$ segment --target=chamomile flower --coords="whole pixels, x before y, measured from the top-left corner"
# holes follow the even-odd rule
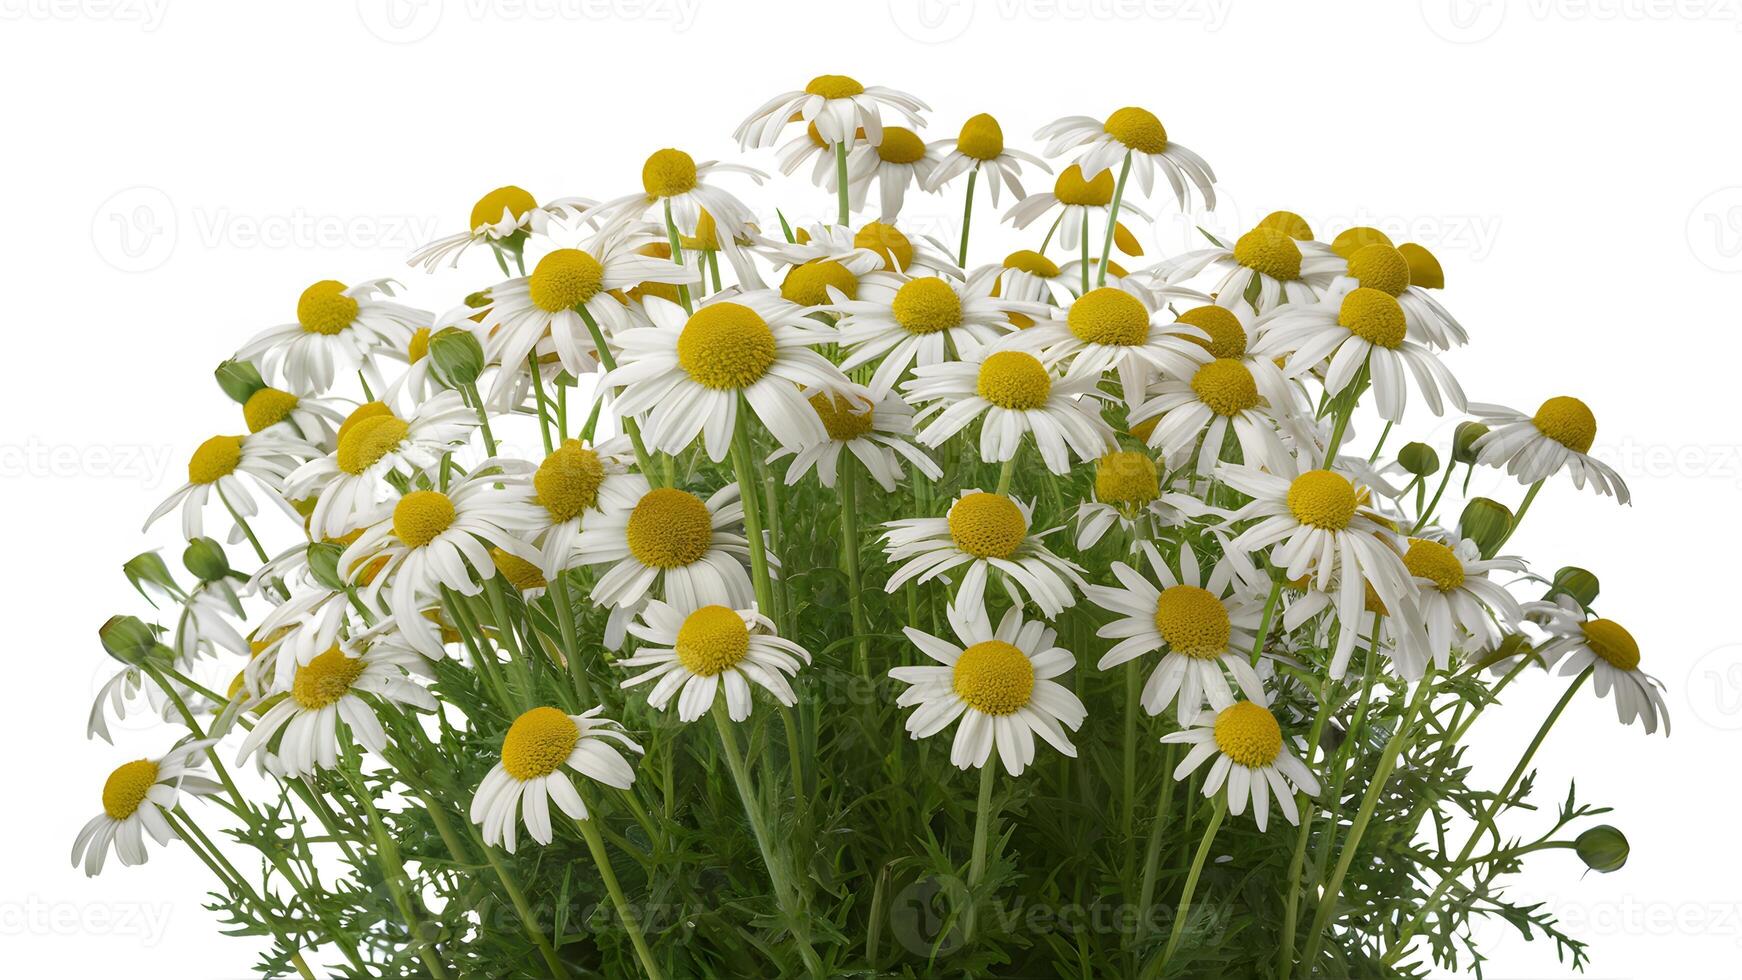
[[[962,278],[963,272],[948,249],[930,238],[921,237],[917,242],[892,222],[871,221],[856,230],[836,225],[819,223],[795,229],[792,242],[763,239],[760,244],[760,253],[777,264],[795,267],[820,260],[834,260],[843,264],[863,253],[872,253],[880,262],[863,271],[904,272],[912,276],[940,275]],[[842,289],[851,298],[851,290]]]
[[[854,299],[857,295],[862,278],[885,265],[884,259],[873,250],[853,247],[835,256],[812,259],[788,266],[782,275],[778,293],[785,301],[804,307],[823,307]]]
[[[1149,387],[1152,397],[1138,405],[1129,416],[1132,423],[1157,420],[1146,441],[1170,460],[1179,458],[1196,447],[1196,473],[1208,476],[1220,459],[1226,437],[1231,431],[1239,445],[1244,462],[1274,471],[1289,465],[1290,452],[1278,433],[1288,428],[1298,406],[1295,393],[1273,362],[1264,358],[1214,357],[1209,343],[1192,347],[1190,372],[1167,377]]]
[[[848,175],[850,188],[856,191],[850,202],[855,209],[860,205],[870,183],[874,180],[878,183],[880,196],[880,219],[886,222],[891,221],[900,213],[908,186],[915,185],[929,192],[935,192],[932,182],[933,175],[941,162],[941,155],[935,147],[928,147],[914,131],[904,127],[890,126],[884,128],[881,141],[876,144],[861,143],[853,147],[848,156]]]
[[[1493,404],[1471,404],[1468,409],[1490,427],[1490,431],[1479,437],[1472,445],[1480,464],[1501,467],[1525,485],[1536,484],[1565,469],[1578,489],[1583,489],[1588,482],[1598,495],[1614,495],[1619,503],[1627,504],[1631,496],[1623,479],[1613,468],[1588,454],[1598,430],[1594,415],[1584,402],[1571,396],[1558,396],[1547,399],[1532,416]]]
[[[968,286],[989,295],[1022,302],[1049,303],[1061,306],[1068,305],[1076,294],[1072,276],[1059,265],[1039,252],[1024,249],[1009,253],[1002,262],[978,267],[967,277]],[[1033,318],[1011,319],[1021,327],[1032,326]]]
[[[243,436],[216,435],[201,443],[187,463],[188,481],[176,490],[147,517],[144,530],[179,505],[182,535],[189,540],[203,536],[203,512],[214,489],[223,502],[244,520],[258,513],[253,492],[241,478],[245,476],[269,499],[289,510],[282,497],[286,480],[299,463],[318,452],[313,447],[280,431],[264,431]]]
[[[1560,662],[1559,674],[1570,677],[1590,668],[1597,697],[1607,697],[1613,689],[1618,718],[1624,726],[1640,719],[1647,734],[1655,733],[1660,720],[1667,736],[1671,727],[1660,681],[1639,669],[1640,651],[1634,636],[1614,620],[1591,617],[1570,598],[1563,596],[1563,602],[1540,602],[1528,604],[1524,610],[1551,635],[1536,651],[1548,665]]]
[[[1410,538],[1404,553],[1404,564],[1419,588],[1418,600],[1427,633],[1429,652],[1438,670],[1447,668],[1451,650],[1480,651],[1492,648],[1503,638],[1495,622],[1511,625],[1522,617],[1520,605],[1507,589],[1487,576],[1498,571],[1524,572],[1525,566],[1522,560],[1504,555],[1484,560],[1476,543],[1465,538],[1448,543],[1430,538]]]
[[[622,349],[619,364],[600,383],[624,388],[613,406],[623,416],[645,416],[642,433],[649,449],[680,454],[701,435],[709,458],[718,462],[727,456],[738,421],[741,399],[782,446],[796,449],[827,438],[821,422],[802,394],[801,386],[845,393],[857,387],[811,346],[836,340],[835,330],[807,316],[807,311],[768,290],[712,298],[689,316],[677,305],[649,297],[644,304],[651,326],[621,332],[615,339]]]
[[[929,106],[913,96],[881,86],[865,87],[853,78],[843,75],[821,75],[811,79],[803,90],[784,93],[767,101],[737,127],[733,134],[743,148],[774,146],[781,129],[791,121],[814,125],[820,137],[829,144],[850,143],[858,131],[863,130],[867,143],[878,144],[883,138],[882,109],[892,109],[911,125],[920,124],[920,112],[929,111]]]
[[[1107,372],[1115,372],[1128,405],[1134,407],[1142,400],[1151,380],[1159,373],[1179,378],[1193,377],[1203,359],[1203,348],[1191,341],[1202,333],[1188,323],[1157,322],[1157,307],[1147,290],[1129,291],[1112,285],[1092,289],[1068,305],[1062,320],[1048,320],[1005,337],[998,345],[1000,350],[1021,350],[1039,354],[1046,361],[1067,363],[1067,377],[1100,379]]]
[[[474,794],[469,813],[472,822],[480,825],[485,845],[502,847],[511,854],[516,851],[518,826],[523,820],[530,836],[540,844],[549,844],[553,838],[549,804],[553,801],[564,814],[576,820],[589,819],[589,812],[574,782],[571,772],[616,789],[627,790],[634,784],[635,772],[624,752],[643,753],[642,747],[629,737],[618,722],[602,717],[603,705],[572,716],[554,707],[540,706],[523,713],[512,723],[503,740],[500,760],[490,769]]]
[[[595,206],[596,202],[580,197],[564,197],[539,205],[532,194],[515,185],[507,185],[488,192],[475,203],[471,211],[467,231],[439,238],[415,249],[407,263],[433,272],[445,258],[450,268],[457,267],[461,255],[474,244],[486,243],[518,253],[530,234],[546,235],[552,222],[571,218]]]
[[[1142,705],[1150,715],[1159,715],[1173,703],[1180,722],[1184,725],[1208,703],[1223,706],[1234,699],[1225,673],[1231,675],[1249,700],[1264,697],[1263,683],[1250,658],[1265,603],[1237,573],[1237,565],[1226,556],[1217,561],[1206,576],[1191,545],[1181,544],[1177,570],[1167,564],[1151,542],[1141,548],[1159,587],[1121,560],[1110,566],[1121,587],[1084,585],[1086,597],[1119,617],[1098,630],[1099,638],[1120,638],[1101,658],[1096,669],[1107,670],[1153,652],[1162,654],[1142,690]]]
[[[1052,169],[1043,161],[1034,155],[1006,146],[1001,126],[993,116],[982,113],[971,117],[964,123],[956,139],[939,141],[928,149],[941,157],[933,169],[927,189],[935,191],[961,174],[972,171],[985,177],[993,206],[997,206],[1002,185],[1008,184],[1014,198],[1021,201],[1027,195],[1020,181],[1021,163],[1030,163],[1049,173]]]
[[[904,474],[903,458],[933,482],[940,478],[943,472],[932,459],[910,442],[913,432],[911,408],[894,395],[885,395],[880,401],[819,391],[809,394],[807,399],[818,415],[829,437],[824,441],[796,450],[779,449],[770,459],[793,455],[784,481],[792,486],[814,467],[824,487],[835,488],[842,451],[851,452],[884,491],[893,493]]]
[[[393,295],[393,280],[376,278],[350,287],[333,280],[322,280],[307,287],[298,299],[295,321],[259,333],[236,352],[236,359],[254,361],[267,377],[281,377],[292,391],[314,395],[326,393],[340,371],[347,373],[360,369],[373,352],[383,348],[404,349],[413,329],[428,323],[431,314],[380,298]]]
[[[258,433],[273,429],[296,440],[324,448],[331,448],[335,435],[335,428],[346,416],[348,409],[337,399],[313,396],[303,397],[281,389],[266,386],[258,389],[249,396],[242,406],[245,425],[250,433]]]
[[[1429,654],[1419,630],[1415,633],[1406,632],[1411,628],[1390,615],[1389,609],[1370,584],[1363,585],[1363,609],[1357,618],[1347,619],[1341,613],[1328,617],[1323,614],[1336,611],[1339,588],[1335,583],[1327,589],[1316,588],[1309,576],[1289,583],[1281,596],[1281,622],[1284,630],[1289,632],[1310,627],[1313,643],[1322,646],[1330,642],[1333,624],[1339,632],[1354,635],[1351,650],[1373,650],[1377,640],[1377,651],[1390,665],[1395,676],[1406,682],[1420,681],[1425,675]]]
[[[932,416],[919,435],[920,444],[934,448],[982,416],[979,445],[982,462],[1002,463],[1015,457],[1024,435],[1031,433],[1047,469],[1058,475],[1069,471],[1071,455],[1082,461],[1096,459],[1113,447],[1112,430],[1099,413],[1098,375],[1060,376],[1033,354],[1018,350],[977,351],[966,355],[960,360],[919,367],[901,389],[910,402],[931,402],[918,417]]]
[[[873,397],[880,398],[893,390],[915,364],[925,368],[971,354],[996,342],[1012,329],[1011,314],[1039,315],[1044,308],[1037,303],[996,298],[990,294],[994,283],[983,278],[976,284],[939,276],[908,277],[897,273],[871,272],[860,279],[855,297],[830,305],[838,313],[839,342],[846,350],[840,369],[849,372],[874,361],[877,365],[868,384]]]
[[[1080,504],[1075,516],[1077,524],[1076,547],[1081,552],[1094,547],[1112,526],[1119,525],[1127,536],[1132,549],[1157,528],[1178,526],[1188,519],[1207,512],[1201,501],[1193,495],[1162,488],[1160,470],[1155,459],[1145,452],[1117,450],[1106,454],[1096,460],[1091,499]]]
[[[147,833],[162,847],[179,836],[164,815],[177,808],[179,795],[207,796],[221,791],[221,784],[190,772],[203,762],[203,755],[215,739],[184,741],[159,758],[130,761],[115,769],[106,780],[102,792],[102,811],[81,828],[72,846],[71,863],[75,868],[82,864],[87,877],[101,873],[111,846],[125,866],[145,864],[149,857],[143,838]]]
[[[1262,313],[1284,303],[1315,303],[1334,277],[1337,257],[1303,253],[1301,243],[1284,230],[1261,224],[1238,238],[1231,247],[1218,239],[1214,247],[1187,252],[1161,262],[1151,272],[1161,285],[1178,285],[1213,267],[1226,269],[1210,290],[1219,305],[1231,307],[1242,300]]]
[[[1124,107],[1113,112],[1103,122],[1087,116],[1066,116],[1039,129],[1035,137],[1049,140],[1044,155],[1054,158],[1071,149],[1081,149],[1074,163],[1089,180],[1128,163],[1145,198],[1151,195],[1157,170],[1173,188],[1182,211],[1188,204],[1188,184],[1196,189],[1206,208],[1215,209],[1214,172],[1198,154],[1168,139],[1165,128],[1154,114],[1140,107]]]
[[[981,606],[987,580],[993,571],[1000,572],[1006,591],[1019,607],[1027,597],[1050,619],[1077,602],[1075,590],[1083,588],[1080,566],[1051,552],[1043,543],[1044,534],[1031,534],[1032,507],[1005,495],[968,489],[950,507],[945,518],[904,518],[886,524],[885,547],[888,563],[900,566],[886,583],[886,592],[894,593],[910,580],[923,583],[964,567],[954,601],[963,608]]]
[[[906,729],[914,740],[932,736],[959,720],[952,743],[951,762],[961,769],[984,767],[995,756],[1011,776],[1018,776],[1035,760],[1035,735],[1069,758],[1077,757],[1067,731],[1076,731],[1086,717],[1087,709],[1075,693],[1055,680],[1071,670],[1076,656],[1056,644],[1056,632],[1038,620],[1024,621],[1019,607],[1007,611],[994,631],[980,603],[960,600],[946,607],[947,618],[962,646],[909,627],[903,629],[910,642],[939,665],[892,667],[888,676],[911,686],[901,693],[896,704],[917,709],[907,718]]]
[[[1414,281],[1417,275],[1442,287],[1444,280],[1438,261],[1421,246],[1409,244],[1396,249],[1386,240],[1363,244],[1344,255],[1347,264],[1343,272],[1330,286],[1330,295],[1339,295],[1357,287],[1377,289],[1394,297],[1404,313],[1410,339],[1443,350],[1469,342],[1467,331],[1425,288]],[[1333,253],[1339,247],[1333,242]]]
[[[780,704],[791,707],[797,699],[788,679],[811,660],[810,654],[796,643],[778,636],[773,622],[753,609],[735,609],[716,604],[704,605],[685,614],[682,608],[656,600],[648,603],[627,631],[644,643],[632,655],[617,662],[628,669],[647,668],[620,682],[624,689],[655,681],[645,698],[653,709],[663,711],[675,695],[679,719],[686,724],[702,717],[722,694],[731,720],[746,721],[753,707],[751,684],[763,688]]]
[[[1031,194],[1014,204],[1002,218],[1020,231],[1057,207],[1062,210],[1058,226],[1058,241],[1067,252],[1078,248],[1081,237],[1087,235],[1091,218],[1103,219],[1109,211],[1116,184],[1112,172],[1104,172],[1088,179],[1077,165],[1072,165],[1058,175],[1052,191]],[[1150,217],[1130,202],[1121,202],[1121,214],[1134,214],[1147,221]]]
[[[1298,377],[1323,367],[1325,391],[1334,396],[1345,390],[1363,374],[1371,381],[1380,417],[1393,422],[1401,420],[1407,397],[1406,368],[1433,414],[1443,414],[1446,402],[1462,411],[1468,404],[1461,387],[1431,349],[1408,338],[1407,319],[1395,296],[1378,289],[1360,286],[1340,296],[1333,295],[1318,303],[1281,306],[1262,318],[1261,335],[1253,347],[1254,354],[1287,357],[1286,376]]]
[[[645,481],[631,477],[627,466],[633,455],[629,439],[620,435],[592,447],[573,439],[565,441],[543,459],[530,477],[536,502],[545,512],[527,538],[539,547],[540,557],[537,566],[547,580],[578,564],[577,544],[584,521],[589,514],[632,507],[646,488]]]
[[[288,691],[273,692],[282,696],[263,714],[242,741],[235,764],[240,765],[258,753],[273,760],[292,779],[337,765],[339,748],[338,727],[342,722],[355,742],[378,754],[385,750],[388,740],[371,703],[360,695],[367,694],[385,702],[435,710],[437,700],[412,677],[430,677],[430,667],[415,650],[389,642],[375,642],[360,651],[337,645],[295,669]]]
[[[1224,705],[1212,716],[1206,713],[1190,728],[1162,736],[1161,741],[1191,746],[1172,776],[1182,781],[1215,756],[1203,783],[1203,796],[1212,798],[1226,787],[1228,811],[1236,816],[1244,812],[1249,801],[1260,832],[1266,829],[1271,796],[1291,825],[1300,823],[1294,795],[1298,791],[1316,797],[1321,787],[1309,768],[1291,752],[1274,714],[1261,702],[1250,700]]]
[[[694,239],[705,214],[717,244],[745,237],[755,232],[755,215],[747,205],[726,191],[708,182],[708,177],[729,172],[743,174],[759,185],[768,177],[766,173],[750,167],[709,160],[698,164],[685,150],[666,148],[653,152],[644,163],[641,176],[644,193],[626,196],[598,205],[596,215],[606,223],[649,218],[662,225],[665,220],[664,210],[669,209],[670,220],[680,234]]]

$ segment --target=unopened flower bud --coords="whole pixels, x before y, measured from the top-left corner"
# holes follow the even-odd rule
[[[482,372],[485,359],[481,344],[469,331],[456,327],[447,327],[433,334],[429,341],[429,356],[432,360],[434,374],[443,384],[451,388],[460,388],[473,384]]]
[[[1400,448],[1397,458],[1399,463],[1405,471],[1419,477],[1426,477],[1438,472],[1440,465],[1438,454],[1432,447],[1420,442],[1411,442]]]
[[[231,569],[222,545],[217,541],[208,537],[199,537],[190,540],[183,556],[183,565],[203,582],[212,582],[224,579],[230,575]]]
[[[1553,579],[1552,592],[1567,594],[1587,608],[1593,604],[1599,592],[1599,582],[1597,577],[1587,570],[1574,566],[1566,566],[1556,572]]]
[[[115,659],[130,666],[137,666],[143,663],[158,644],[153,629],[135,616],[119,615],[108,619],[99,630],[100,640],[105,650]]]
[[[217,383],[227,396],[239,404],[246,404],[251,396],[267,386],[259,372],[252,363],[244,360],[227,360],[218,366],[214,372]]]
[[[1468,421],[1458,424],[1455,430],[1452,455],[1454,462],[1469,465],[1475,464],[1476,456],[1473,446],[1474,442],[1489,431],[1487,426],[1479,422]]]
[[[1513,513],[1504,505],[1490,498],[1476,497],[1467,503],[1459,520],[1459,532],[1462,537],[1470,539],[1476,543],[1485,559],[1492,556],[1510,531],[1513,523]]]
[[[1609,873],[1620,869],[1626,864],[1630,851],[1630,846],[1624,834],[1615,827],[1608,825],[1599,825],[1582,832],[1575,841],[1575,851],[1589,869],[1603,873]]]
[[[341,591],[346,585],[338,571],[338,562],[343,550],[342,546],[331,542],[316,542],[308,545],[306,554],[309,571],[318,583],[329,589]]]

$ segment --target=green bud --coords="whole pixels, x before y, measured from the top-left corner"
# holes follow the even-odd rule
[[[331,542],[314,542],[307,547],[307,561],[311,575],[324,587],[337,591],[345,589],[345,584],[338,571],[338,562],[344,547]]]
[[[1629,844],[1624,834],[1613,826],[1599,825],[1582,832],[1575,841],[1575,850],[1582,861],[1592,870],[1602,873],[1609,873],[1620,869],[1626,864],[1630,850]]]
[[[1563,593],[1571,596],[1587,608],[1593,604],[1599,592],[1599,580],[1593,573],[1575,566],[1566,566],[1555,572],[1551,593]]]
[[[148,656],[159,646],[154,629],[136,617],[123,615],[117,615],[107,620],[99,630],[100,640],[104,648],[114,659],[131,666],[137,666],[145,662]]]
[[[214,373],[217,383],[227,396],[239,404],[245,404],[254,393],[267,386],[259,372],[250,361],[227,360],[218,366]]]
[[[1477,456],[1471,445],[1489,430],[1487,426],[1479,422],[1468,421],[1458,424],[1455,430],[1453,445],[1453,462],[1469,465],[1473,465]]]
[[[1419,477],[1427,477],[1437,472],[1441,466],[1437,452],[1432,447],[1420,442],[1411,442],[1400,448],[1397,457],[1399,463],[1405,471]]]
[[[1527,637],[1519,633],[1511,633],[1505,635],[1499,644],[1492,650],[1482,655],[1476,665],[1476,669],[1483,669],[1515,656],[1532,654],[1533,649]]]
[[[449,388],[459,388],[473,384],[482,372],[484,365],[484,354],[480,343],[469,331],[456,327],[447,327],[432,335],[429,342],[429,356],[432,360],[436,377]]]
[[[185,599],[185,594],[178,584],[160,555],[155,550],[135,556],[121,567],[129,583],[155,607],[156,601],[144,586],[150,585],[178,601]]]
[[[1512,512],[1504,505],[1489,498],[1478,497],[1470,499],[1459,518],[1459,532],[1461,536],[1473,540],[1479,547],[1484,558],[1492,557],[1511,529],[1513,522]]]
[[[200,537],[191,539],[183,555],[183,562],[185,567],[203,582],[212,582],[222,580],[230,575],[231,569],[222,545],[217,541],[208,537]]]

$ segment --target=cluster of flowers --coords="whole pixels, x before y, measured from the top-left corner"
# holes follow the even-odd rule
[[[1349,761],[1319,738],[1356,689],[1363,717],[1376,681],[1416,687],[1397,736],[1431,710],[1435,679],[1466,667],[1492,667],[1501,688],[1531,662],[1555,667],[1614,699],[1622,721],[1668,729],[1662,698],[1627,630],[1591,611],[1594,578],[1565,569],[1543,601],[1521,602],[1497,575],[1526,579],[1524,561],[1499,552],[1542,485],[1557,475],[1626,503],[1624,482],[1590,454],[1597,423],[1577,398],[1551,397],[1533,414],[1471,402],[1439,356],[1468,338],[1440,298],[1444,273],[1428,249],[1358,226],[1321,243],[1300,216],[1277,211],[1237,237],[1130,272],[1112,259],[1143,252],[1128,224],[1162,179],[1178,207],[1215,206],[1212,168],[1141,107],[1056,121],[1037,132],[1060,170],[1050,192],[1024,192],[1024,167],[1052,172],[1044,159],[1009,148],[991,115],[971,117],[954,140],[922,141],[918,98],[828,75],[762,105],[735,133],[745,148],[778,147],[778,163],[835,195],[836,220],[773,230],[724,185],[767,174],[663,148],[646,159],[640,191],[613,200],[537,199],[510,185],[478,200],[466,231],[427,245],[411,261],[430,270],[487,250],[505,277],[438,315],[399,303],[390,279],[307,286],[291,323],[260,332],[217,371],[248,432],[206,439],[188,461],[188,481],[146,523],[178,510],[196,586],[185,590],[152,553],[128,565],[136,586],[180,610],[171,630],[116,616],[101,638],[123,664],[89,716],[95,736],[142,698],[187,733],[168,753],[115,769],[72,857],[96,874],[111,847],[126,865],[146,860],[143,838],[184,840],[239,889],[179,798],[204,797],[240,813],[251,805],[223,767],[248,763],[327,819],[322,792],[371,793],[356,777],[367,754],[425,800],[416,764],[458,724],[501,750],[468,806],[484,850],[554,840],[552,805],[590,844],[648,975],[662,972],[616,882],[591,815],[634,785],[646,735],[619,722],[650,708],[689,723],[710,715],[805,970],[827,972],[804,923],[803,899],[743,755],[754,705],[771,699],[789,731],[806,672],[833,668],[897,681],[912,740],[954,729],[950,762],[982,771],[970,885],[985,865],[987,804],[996,768],[1020,778],[1042,744],[1074,758],[1073,737],[1094,720],[1067,674],[1086,657],[1129,678],[1128,712],[1172,717],[1159,746],[1126,746],[1127,795],[1134,752],[1190,781],[1215,809],[1159,965],[1175,952],[1211,838],[1224,813],[1309,827],[1324,794],[1333,824]],[[824,654],[799,644],[803,569],[781,545],[790,497],[806,483],[836,496],[852,633]],[[1365,394],[1389,433],[1409,402],[1468,414],[1443,469],[1433,448],[1412,442],[1389,464],[1343,451]],[[1019,231],[1050,221],[1038,247],[973,267],[966,260],[977,180]],[[1450,526],[1432,518],[1457,465],[1502,467],[1530,489],[1517,510],[1477,497]],[[933,192],[966,178],[960,246],[902,231],[899,215],[910,189]],[[204,527],[214,496],[261,564],[239,573]],[[1311,963],[1333,916],[1346,858],[1304,899],[1320,907],[1299,961]],[[283,511],[296,542],[272,555],[250,526],[263,505]],[[496,441],[514,425],[537,431],[543,454],[523,459]],[[494,713],[457,718],[443,685],[477,691]],[[901,517],[861,528],[869,479]],[[1274,699],[1288,688],[1319,702],[1317,713],[1279,718]],[[1099,645],[1059,621],[1093,608]],[[421,970],[443,976],[441,949],[424,942]],[[879,533],[887,568],[859,555],[870,534]],[[390,883],[404,876],[386,843],[378,854]],[[904,621],[905,647],[871,618]],[[1353,855],[1371,803],[1341,844]],[[875,184],[878,215],[855,226]],[[1421,917],[1391,940],[1400,956]],[[563,958],[540,942],[553,974]]]

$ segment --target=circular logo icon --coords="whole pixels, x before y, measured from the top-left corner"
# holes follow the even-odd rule
[[[1491,37],[1501,28],[1506,13],[1505,0],[1420,0],[1420,11],[1430,31],[1448,42],[1464,44],[1481,42]]]
[[[1742,271],[1742,187],[1732,186],[1719,189],[1705,196],[1690,211],[1687,221],[1687,236],[1690,250],[1701,263],[1716,271],[1730,273]]]
[[[133,273],[149,271],[163,265],[171,256],[176,246],[177,218],[174,203],[167,193],[157,187],[135,186],[116,192],[97,207],[91,222],[91,237],[97,252],[109,265],[121,271]]]
[[[895,895],[888,910],[890,932],[908,953],[930,959],[947,956],[958,950],[963,943],[960,911],[967,909],[969,894],[963,882],[951,875],[924,877],[908,885]]]
[[[420,41],[430,36],[439,26],[443,12],[443,0],[357,0],[358,15],[367,30],[378,38],[391,44],[408,44]]]
[[[1724,731],[1742,730],[1742,642],[1718,647],[1701,656],[1691,665],[1684,686],[1685,696],[1694,715],[1711,728]]]
[[[969,27],[973,18],[975,0],[888,0],[888,7],[891,18],[898,30],[915,41],[931,44],[945,43],[960,37]]]

